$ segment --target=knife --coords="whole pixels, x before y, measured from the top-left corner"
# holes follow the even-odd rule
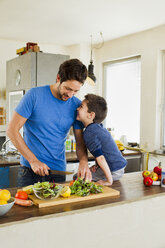
[[[53,170],[49,170],[49,174],[51,175],[52,174],[63,175],[67,175],[74,174],[74,173],[73,169],[72,171],[63,171]]]

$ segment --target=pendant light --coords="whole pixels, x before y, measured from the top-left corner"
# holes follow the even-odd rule
[[[90,85],[94,86],[96,82],[96,76],[94,74],[94,67],[93,63],[92,54],[93,48],[99,49],[103,46],[104,42],[103,35],[102,37],[102,32],[100,32],[100,35],[102,39],[102,43],[97,47],[93,47],[92,42],[92,34],[91,37],[91,49],[90,64],[88,66],[88,74],[87,81]]]
[[[92,34],[91,36],[91,51],[90,64],[88,66],[88,74],[89,80],[91,80],[95,83],[96,82],[96,78],[94,74],[94,67],[92,57]]]

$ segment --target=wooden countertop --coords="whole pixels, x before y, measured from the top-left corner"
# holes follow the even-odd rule
[[[0,158],[0,167],[10,166],[19,165],[20,165],[20,158],[17,156],[10,156],[9,158],[1,157]]]
[[[113,198],[100,199],[88,201],[84,201],[84,203],[73,203],[66,206],[57,206],[41,208],[40,209],[35,206],[29,207],[22,207],[15,204],[12,209],[4,216],[0,217],[0,224],[8,224],[14,222],[18,222],[23,220],[28,222],[32,218],[54,214],[61,213],[65,214],[65,212],[77,210],[99,206],[109,204],[109,206],[116,204],[127,203],[144,199],[146,198],[155,197],[161,194],[165,194],[165,189],[159,186],[155,186],[147,187],[143,185],[143,180],[141,172],[135,172],[131,173],[124,174],[121,180],[114,182],[112,188],[116,189],[120,191],[120,196]],[[12,195],[14,196],[16,192],[17,188],[9,189]]]
[[[9,156],[8,158],[2,157],[0,157],[0,167],[10,166],[19,165],[20,163],[20,161],[19,156]],[[76,152],[66,152],[66,158],[67,162],[78,162],[78,161],[77,157]],[[122,152],[123,156],[132,156],[141,155],[141,153],[137,151],[134,151],[126,150]],[[88,153],[88,158],[89,162],[90,160],[94,160],[94,158],[91,153]]]

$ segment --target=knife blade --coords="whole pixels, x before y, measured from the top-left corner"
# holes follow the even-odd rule
[[[53,170],[49,170],[49,174],[53,174],[62,175],[67,175],[74,174],[74,171],[63,171]]]

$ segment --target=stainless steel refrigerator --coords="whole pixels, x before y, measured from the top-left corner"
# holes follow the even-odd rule
[[[28,53],[10,60],[6,64],[6,80],[7,102],[7,123],[11,118],[13,111],[17,105],[21,98],[30,88],[40,86],[54,84],[56,80],[56,78],[60,64],[69,59],[69,55],[54,54],[38,52],[39,53],[33,52]]]

